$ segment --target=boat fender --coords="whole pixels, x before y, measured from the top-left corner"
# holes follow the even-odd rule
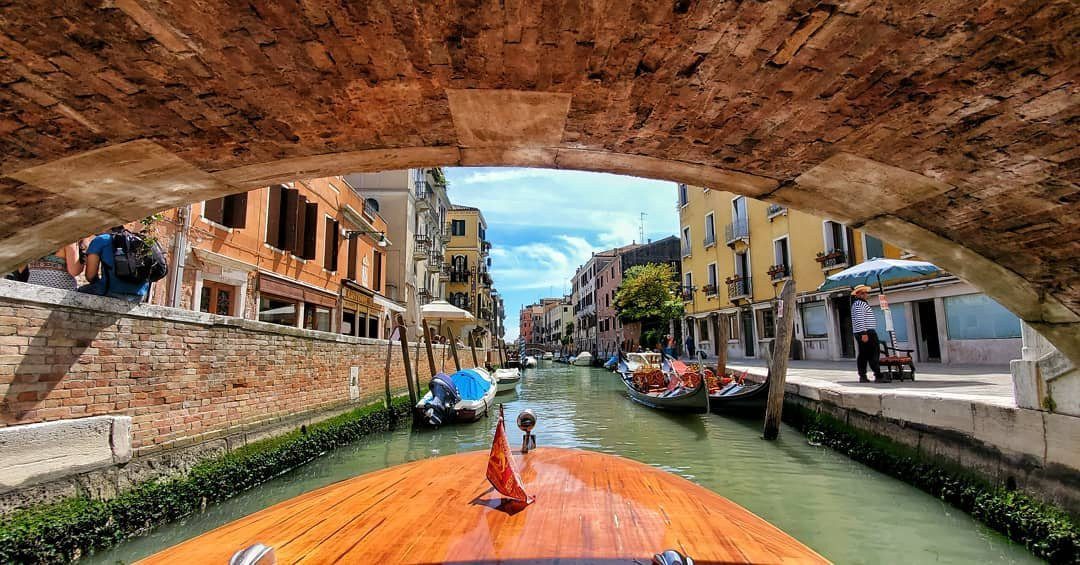
[[[676,550],[665,550],[664,552],[654,555],[652,563],[655,565],[694,565],[693,559],[687,556],[684,556]]]
[[[274,565],[277,563],[275,553],[272,548],[260,543],[257,543],[246,548],[236,552],[229,561],[229,565]]]

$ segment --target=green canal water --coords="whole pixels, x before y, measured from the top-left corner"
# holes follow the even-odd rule
[[[776,443],[760,440],[761,420],[736,420],[713,415],[667,415],[633,403],[626,396],[616,376],[605,370],[545,363],[538,369],[528,369],[516,392],[500,394],[509,423],[526,407],[538,414],[538,444],[580,448],[621,455],[673,472],[715,491],[763,517],[836,563],[1038,563],[1026,550],[937,499],[824,448],[811,445],[803,434],[784,426]],[[433,430],[402,430],[380,434],[339,449],[226,502],[85,559],[89,563],[127,563],[278,502],[328,484],[385,467],[425,458],[490,447],[495,419],[484,419],[474,424]],[[511,425],[511,444],[520,443],[520,433]]]

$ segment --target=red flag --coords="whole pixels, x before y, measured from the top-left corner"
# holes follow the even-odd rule
[[[497,425],[493,442],[490,453],[486,475],[488,480],[497,491],[508,498],[528,504],[535,500],[525,493],[520,477],[513,465],[512,454],[506,435],[503,417],[500,415]]]

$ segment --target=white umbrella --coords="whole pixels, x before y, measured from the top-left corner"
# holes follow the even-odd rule
[[[421,316],[425,322],[431,320],[440,322],[439,334],[442,334],[442,322],[450,322],[463,324],[474,321],[476,318],[469,312],[463,309],[457,307],[444,300],[436,300],[421,306],[420,310]]]

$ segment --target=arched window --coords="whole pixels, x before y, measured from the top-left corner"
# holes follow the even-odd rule
[[[375,212],[379,212],[379,204],[377,200],[373,198],[367,198],[365,201],[365,206]]]

